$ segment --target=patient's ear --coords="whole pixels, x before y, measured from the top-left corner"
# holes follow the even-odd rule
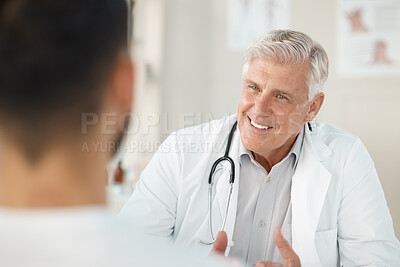
[[[111,96],[115,102],[114,106],[115,104],[120,112],[130,112],[132,107],[133,96],[134,80],[134,66],[131,58],[129,54],[124,54],[117,59],[110,81]]]
[[[316,95],[311,102],[308,113],[306,117],[306,122],[309,122],[313,120],[317,115],[324,101],[324,97],[325,97],[324,93],[320,93]]]

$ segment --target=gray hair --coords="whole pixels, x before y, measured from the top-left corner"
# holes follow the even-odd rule
[[[249,64],[256,58],[266,58],[271,59],[280,64],[285,65],[303,63],[309,61],[310,63],[310,73],[308,79],[308,101],[312,100],[318,93],[322,92],[328,76],[328,67],[329,63],[327,54],[322,46],[318,43],[314,41],[307,35],[301,32],[289,30],[275,30],[268,33],[257,42],[246,50],[244,56],[243,75],[247,72]]]

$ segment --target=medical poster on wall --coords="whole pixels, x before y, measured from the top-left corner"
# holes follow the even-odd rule
[[[255,42],[267,32],[274,29],[285,29],[290,27],[290,0],[228,0],[228,48],[232,51],[242,51]]]
[[[338,14],[339,28],[339,50],[339,73],[344,76],[396,75],[400,74],[400,0],[339,0],[339,10]]]

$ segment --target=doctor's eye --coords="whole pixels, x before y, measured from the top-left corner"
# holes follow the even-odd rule
[[[279,94],[278,93],[277,98],[282,99],[288,100],[287,99],[287,97],[281,94]]]
[[[253,85],[249,85],[249,88],[255,91],[259,91],[259,88],[258,87]]]

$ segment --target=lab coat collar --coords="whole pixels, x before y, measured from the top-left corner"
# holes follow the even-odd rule
[[[305,135],[310,139],[308,143],[311,147],[316,156],[321,162],[327,158],[332,154],[332,151],[319,139],[318,134],[319,128],[317,127],[317,123],[314,121],[308,122],[308,126],[306,123],[305,131]]]

